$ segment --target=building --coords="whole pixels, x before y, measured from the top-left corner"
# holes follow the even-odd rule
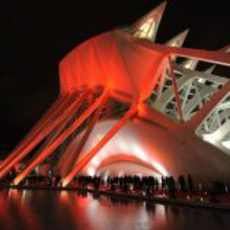
[[[163,45],[154,43],[157,32],[166,3],[164,3],[129,27],[115,29],[104,33],[92,38],[73,49],[60,63],[60,95],[48,111],[27,136],[9,155],[0,165],[0,178],[25,159],[29,158],[13,182],[16,185],[34,170],[40,171],[44,163],[49,164],[52,171],[62,177],[62,185],[67,186],[78,173],[106,176],[130,174],[164,176],[171,175],[176,176],[190,173],[195,179],[204,181],[217,180],[230,180],[230,81],[224,74],[226,69],[230,64],[229,47],[215,51],[181,48],[188,32],[183,32]]]

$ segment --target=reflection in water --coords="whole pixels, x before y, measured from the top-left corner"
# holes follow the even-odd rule
[[[0,230],[26,229],[31,230],[50,229],[72,229],[103,230],[116,229],[116,230],[125,229],[193,229],[197,228],[202,229],[230,229],[230,225],[229,212],[219,211],[204,209],[174,206],[168,206],[140,201],[128,201],[123,199],[113,198],[111,199],[105,196],[91,195],[86,193],[61,191],[49,191],[35,190],[37,191],[25,190],[20,191],[13,189],[0,191]]]

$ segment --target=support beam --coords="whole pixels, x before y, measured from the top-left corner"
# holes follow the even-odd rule
[[[169,47],[161,44],[153,43],[143,40],[136,40],[135,42],[147,48],[152,49],[156,52],[159,52],[163,54],[168,57],[169,56],[183,57],[188,58],[193,58],[202,61],[210,63],[222,65],[226,66],[230,66],[230,55],[221,51],[215,51],[203,50],[187,48],[183,48]]]
[[[78,108],[75,109],[73,109],[69,115],[70,116],[67,116],[59,126],[48,136],[46,140],[38,150],[35,154],[35,157],[33,159],[37,158],[51,143],[55,140],[64,129],[68,123],[69,122],[70,122],[72,118],[76,113],[77,110],[78,112]],[[84,98],[86,95],[83,97],[81,97],[81,99],[78,103],[78,107],[82,102],[84,99]]]
[[[42,130],[43,131],[39,133],[34,140],[33,140],[21,151],[3,168],[0,171],[0,177],[4,176],[13,166],[21,160],[28,154],[32,151],[34,147],[38,145],[41,141],[61,123],[62,123],[64,119],[70,115],[72,111],[73,110],[82,102],[82,98],[84,98],[85,94],[82,94],[70,105],[69,106],[60,116],[55,119]],[[61,109],[64,110],[64,109],[65,108]]]
[[[62,106],[66,106],[66,102],[69,101],[70,97],[66,95],[67,96],[63,96],[56,101],[47,112],[43,117],[34,127],[26,136],[17,146],[3,161],[0,166],[0,170],[2,169],[13,159],[32,141],[33,141],[38,134],[44,129],[47,124],[51,122],[54,118],[60,114],[61,110],[63,110],[64,107]]]
[[[165,67],[162,71],[159,83],[159,89],[157,93],[157,97],[155,101],[154,101],[152,106],[157,105],[162,95],[164,86],[164,83],[166,79],[166,69]]]
[[[100,117],[101,114],[104,107],[108,100],[108,97],[105,97],[100,106],[95,112],[92,118],[87,127],[85,132],[82,137],[80,141],[80,143],[76,143],[76,138],[77,140],[78,136],[74,138],[74,139],[65,153],[64,157],[62,158],[58,168],[60,168],[60,171],[61,175],[65,175],[67,171],[67,167],[71,169],[73,165],[76,165],[78,158],[86,143],[90,134],[96,123]],[[76,153],[75,157],[73,157],[73,153],[75,152]],[[71,158],[68,160],[66,159]]]
[[[192,82],[189,81],[187,87],[184,97],[182,103],[181,107],[183,112],[184,112],[184,109],[186,105],[188,102],[188,97],[190,93],[192,86]]]
[[[104,97],[108,97],[108,93],[106,89],[103,94],[84,112],[81,116],[74,121],[72,125],[65,130],[54,142],[50,145],[35,159],[14,179],[13,184],[18,185],[33,169],[47,158],[53,151],[71,135],[87,118],[101,105],[101,103],[104,99]]]
[[[171,59],[169,58],[168,66],[169,68],[169,75],[171,76],[172,80],[172,82],[174,90],[175,97],[177,108],[177,109],[181,122],[183,121],[183,116],[181,108],[180,99],[179,93],[178,90],[176,81],[176,77],[175,77],[173,69],[171,63]]]
[[[230,92],[230,81],[228,81],[222,88],[222,89],[217,91],[211,98],[211,99],[206,102],[201,110],[190,120],[186,123],[186,126],[190,128],[188,129],[196,130],[198,126],[202,125],[201,124],[211,112],[215,110],[215,108],[226,95]]]
[[[97,154],[112,137],[124,126],[127,121],[128,120],[137,113],[137,104],[135,103],[130,109],[124,116],[124,117],[120,119],[104,137],[87,153],[80,159],[79,160],[71,172],[64,178],[62,182],[62,186],[67,186],[72,180],[76,174],[80,172],[93,157]]]

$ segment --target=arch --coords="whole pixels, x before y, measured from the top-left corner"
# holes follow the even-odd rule
[[[96,172],[107,166],[115,163],[126,162],[143,166],[144,167],[160,174],[161,174],[153,165],[149,163],[144,161],[136,156],[128,154],[117,154],[115,155],[114,155],[107,157],[101,161],[99,166],[96,168]]]

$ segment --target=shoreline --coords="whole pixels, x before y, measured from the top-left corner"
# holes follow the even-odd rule
[[[207,201],[192,201],[187,199],[179,198],[158,197],[154,196],[145,196],[143,195],[122,193],[111,191],[101,190],[97,190],[88,188],[70,187],[54,187],[36,186],[38,187],[32,186],[1,186],[0,188],[3,189],[12,189],[25,190],[23,189],[32,190],[42,190],[63,191],[70,191],[87,192],[96,195],[102,195],[110,197],[118,198],[122,198],[128,200],[137,200],[144,201],[161,204],[168,205],[175,205],[186,206],[196,208],[202,208],[218,210],[226,211],[230,211],[230,203],[218,203]]]

